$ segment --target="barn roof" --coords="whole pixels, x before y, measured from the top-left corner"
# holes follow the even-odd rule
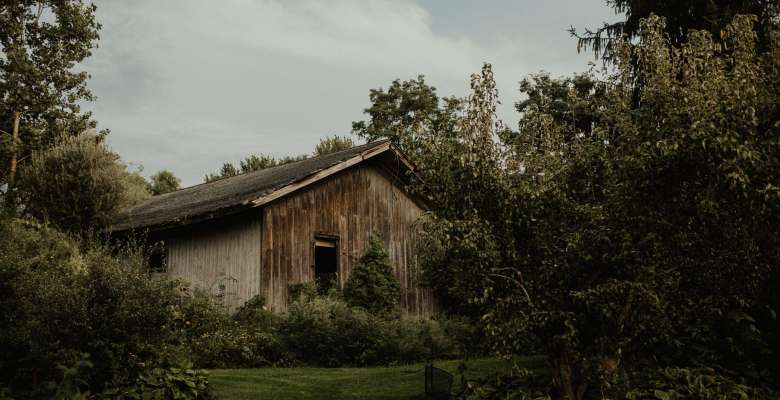
[[[239,175],[189,187],[169,193],[152,197],[136,205],[122,211],[115,219],[110,229],[115,232],[143,228],[156,228],[191,223],[259,206],[281,197],[351,166],[388,151],[394,152],[407,167],[412,168],[402,155],[395,150],[387,140],[374,142],[333,153]]]

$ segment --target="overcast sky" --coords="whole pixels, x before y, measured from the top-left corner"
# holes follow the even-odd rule
[[[100,46],[85,66],[92,76],[90,86],[99,99],[90,105],[101,128],[110,128],[109,144],[131,165],[143,165],[145,176],[165,168],[173,171],[187,185],[201,182],[205,174],[218,169],[223,161],[235,161],[253,152],[277,155],[310,153],[321,137],[334,134],[349,135],[352,121],[363,119],[362,110],[368,106],[368,93],[371,88],[386,87],[394,78],[407,79],[423,74],[441,95],[467,95],[470,74],[479,71],[483,62],[492,62],[503,104],[499,115],[513,127],[518,118],[511,105],[518,100],[517,82],[527,75],[544,70],[556,75],[585,71],[593,58],[591,54],[577,54],[575,43],[566,30],[569,26],[594,27],[616,18],[601,0],[512,0],[478,1],[456,0],[381,1],[357,0],[219,0],[137,0],[133,1],[95,0],[102,26]]]

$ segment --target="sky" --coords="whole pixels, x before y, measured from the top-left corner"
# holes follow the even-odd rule
[[[182,179],[183,186],[201,183],[205,174],[218,170],[224,161],[235,162],[250,154],[284,155],[310,153],[323,136],[350,135],[351,122],[367,118],[362,111],[369,106],[368,90],[387,86],[395,79],[410,79],[422,74],[441,96],[467,96],[470,74],[478,72],[486,61],[493,65],[501,101],[499,115],[506,124],[514,126],[519,118],[512,105],[519,99],[518,82],[528,75],[545,71],[557,76],[585,71],[594,58],[591,53],[578,54],[568,27],[595,27],[617,18],[602,0],[271,0],[136,0],[132,1],[94,0],[102,27],[99,46],[83,66],[92,76],[89,85],[98,99],[86,107],[92,111],[100,129],[110,128],[109,145],[134,169],[142,168],[145,176],[166,168]]]

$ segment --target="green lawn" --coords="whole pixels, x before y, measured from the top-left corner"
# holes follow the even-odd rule
[[[209,378],[219,399],[253,399],[342,399],[346,400],[369,399],[381,400],[420,399],[424,398],[424,363],[393,367],[355,368],[279,368],[216,370],[209,371]],[[510,367],[506,361],[488,358],[468,361],[466,377],[470,379],[486,376],[494,372],[505,371]],[[434,363],[435,366],[456,374],[460,361],[443,361]],[[529,364],[537,364],[541,360],[529,359]],[[458,391],[456,375],[454,393]]]

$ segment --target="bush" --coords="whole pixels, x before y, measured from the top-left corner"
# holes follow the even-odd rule
[[[0,221],[0,234],[4,239],[0,244],[0,354],[0,387],[8,387],[13,396],[29,398],[52,398],[63,382],[76,382],[68,391],[89,392],[94,396],[126,390],[142,385],[141,379],[159,373],[158,369],[188,369],[187,349],[180,345],[185,341],[178,327],[177,314],[187,299],[177,282],[150,279],[147,273],[139,251],[124,251],[117,256],[95,243],[78,243],[52,228],[27,221]],[[179,397],[187,399],[206,398],[209,393],[199,389]],[[70,379],[74,366],[80,366],[76,379]],[[93,368],[83,368],[85,354]],[[178,386],[178,378],[161,381]],[[199,382],[204,382],[198,373],[192,372]]]
[[[650,369],[637,372],[624,376],[611,389],[611,398],[666,400],[706,400],[739,399],[768,400],[780,398],[780,393],[774,392],[768,389],[754,387],[740,382],[734,378],[710,368],[666,368],[656,370]]]
[[[389,257],[378,238],[373,234],[370,239],[368,250],[351,272],[344,288],[344,297],[349,306],[361,307],[372,313],[384,313],[392,311],[398,306],[400,299],[400,285],[393,273]]]
[[[135,173],[129,172],[119,160],[119,156],[108,149],[101,138],[93,135],[84,134],[79,136],[65,138],[52,148],[35,154],[30,162],[20,172],[20,188],[23,192],[25,211],[38,219],[52,223],[61,229],[73,232],[82,232],[95,228],[106,227],[116,212],[148,196],[143,177]]]
[[[182,320],[188,343],[195,365],[201,368],[243,368],[273,366],[285,366],[290,364],[290,357],[284,349],[278,335],[279,317],[264,309],[264,300],[259,296],[252,298],[231,317],[211,294],[197,290],[183,310]]]
[[[328,367],[383,365],[420,362],[433,359],[461,357],[462,353],[437,321],[407,317],[402,318],[373,315],[359,307],[351,307],[343,301],[332,296],[301,298],[290,305],[287,315],[282,319],[279,333],[286,348],[300,363]]]

